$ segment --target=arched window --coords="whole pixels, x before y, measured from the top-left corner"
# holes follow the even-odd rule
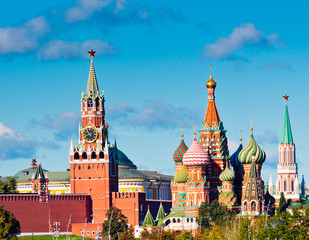
[[[251,204],[251,211],[256,211],[256,203],[254,200]]]
[[[246,203],[245,201],[244,206],[244,211],[248,211],[247,201]]]
[[[82,157],[82,159],[87,160],[87,156],[86,152],[83,152]]]
[[[99,154],[99,158],[102,159],[104,159],[104,153],[101,151]]]
[[[294,192],[294,181],[292,179],[291,184],[291,191]]]
[[[288,191],[287,190],[286,181],[284,181],[284,192]]]
[[[75,152],[74,157],[75,160],[78,160],[79,158],[79,153],[77,152]]]
[[[91,166],[89,164],[88,169],[89,170],[91,170]]]
[[[93,107],[93,102],[91,98],[88,98],[87,103],[88,107]]]
[[[96,154],[97,153],[93,152],[91,154],[91,159],[96,159]]]

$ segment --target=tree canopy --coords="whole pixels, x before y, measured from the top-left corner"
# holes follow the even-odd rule
[[[20,233],[20,223],[16,219],[12,213],[4,209],[3,206],[0,206],[0,239],[7,240],[16,238],[16,235]]]
[[[17,193],[16,188],[16,180],[13,176],[12,178],[8,178],[8,181],[1,181],[0,179],[0,193],[5,193],[3,194],[12,193]]]
[[[224,206],[221,206],[217,200],[213,200],[210,204],[202,203],[199,209],[198,222],[202,231],[204,231],[206,227],[207,228],[208,228],[213,225],[221,225],[221,224],[231,220],[235,214],[230,211]]]
[[[104,221],[103,226],[102,236],[108,236],[109,232],[111,236],[111,239],[118,240],[119,236],[123,233],[128,231],[128,221],[126,216],[121,213],[121,210],[115,207],[111,207],[107,212],[107,220]]]

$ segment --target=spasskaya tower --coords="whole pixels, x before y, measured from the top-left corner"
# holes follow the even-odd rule
[[[93,220],[98,223],[104,223],[106,212],[111,206],[111,192],[118,192],[118,161],[115,153],[108,148],[108,126],[105,121],[104,98],[104,91],[100,94],[94,67],[93,60],[96,52],[92,50],[88,52],[91,59],[90,68],[87,85],[87,89],[85,95],[82,91],[81,100],[81,123],[79,127],[79,144],[73,147],[73,141],[71,141],[70,152],[70,171],[71,193],[87,193],[91,195],[92,201],[92,210]]]

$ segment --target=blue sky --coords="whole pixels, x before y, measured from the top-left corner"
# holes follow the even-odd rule
[[[308,86],[309,20],[307,16],[308,2],[302,1],[292,4],[279,1],[261,1],[254,3],[243,1],[232,2],[228,1],[155,1],[105,0],[37,1],[6,1],[0,10],[0,93],[2,97],[0,125],[0,176],[13,175],[18,171],[29,166],[32,158],[39,158],[47,170],[63,170],[69,167],[68,149],[71,135],[77,145],[77,134],[80,117],[80,92],[85,91],[90,62],[87,52],[90,48],[96,49],[95,67],[100,89],[105,91],[106,101],[106,117],[110,127],[111,142],[116,138],[118,146],[141,169],[155,170],[171,175],[175,171],[172,155],[180,140],[180,125],[184,124],[185,141],[190,147],[193,136],[193,121],[200,129],[207,104],[207,92],[205,84],[209,77],[209,64],[213,64],[213,75],[217,84],[216,101],[220,116],[226,129],[231,155],[239,143],[239,130],[243,131],[243,142],[247,143],[250,131],[250,118],[253,118],[254,134],[259,144],[268,154],[263,169],[263,177],[266,182],[271,172],[275,183],[278,146],[282,127],[284,104],[282,97],[286,92],[290,97],[289,108],[294,140],[297,148],[297,159],[300,175],[309,171],[307,160],[307,137],[309,132],[306,124],[309,118],[307,92]]]

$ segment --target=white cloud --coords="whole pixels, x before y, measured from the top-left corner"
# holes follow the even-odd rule
[[[94,12],[99,11],[113,1],[111,0],[78,0],[76,6],[73,7],[68,9],[65,14],[65,18],[66,22],[72,23],[73,22],[85,20],[92,16]],[[117,5],[120,9],[122,6],[122,1],[117,1]]]
[[[88,57],[87,52],[92,48],[97,51],[97,55],[107,54],[110,55],[115,54],[118,52],[116,47],[109,45],[110,43],[99,40],[88,40],[83,43],[73,42],[68,42],[55,39],[48,43],[43,46],[39,51],[37,55],[39,59],[43,58],[45,60],[50,60],[62,58],[66,59],[71,58],[80,58],[80,57],[84,58]]]
[[[270,34],[269,36],[265,36],[263,32],[257,29],[256,29],[254,25],[250,23],[246,23],[241,25],[240,27],[236,27],[229,36],[220,38],[215,42],[211,44],[206,44],[204,47],[204,56],[216,59],[222,59],[220,58],[227,59],[233,57],[236,51],[244,47],[252,45],[269,46],[282,47],[284,44],[279,35],[277,34]]]
[[[13,52],[22,53],[29,51],[34,50],[38,47],[38,39],[45,34],[50,31],[49,25],[44,17],[39,17],[33,19],[21,26],[15,27],[8,27],[0,28],[0,53],[5,54]]]
[[[69,112],[64,112],[54,117],[49,116],[51,115],[46,115],[43,120],[38,121],[36,120],[31,120],[31,124],[34,126],[41,126],[48,129],[52,130],[54,132],[54,136],[56,140],[60,140],[60,141],[69,139],[71,136],[77,134],[78,124],[80,121],[80,116],[81,115],[76,112],[72,111],[67,111]]]
[[[186,126],[190,125],[198,119],[200,119],[200,117],[194,110],[182,107],[176,107],[170,104],[163,103],[159,101],[153,100],[147,100],[141,108],[138,109],[132,106],[128,103],[123,102],[115,106],[111,106],[107,107],[107,117],[110,123],[116,122],[122,125],[129,125],[135,127],[144,127],[151,130],[159,128],[172,128],[177,127],[183,124]]]
[[[13,129],[5,125],[1,122],[0,123],[0,160],[8,160],[18,158],[26,158],[35,156],[34,142],[24,136],[20,133]]]

